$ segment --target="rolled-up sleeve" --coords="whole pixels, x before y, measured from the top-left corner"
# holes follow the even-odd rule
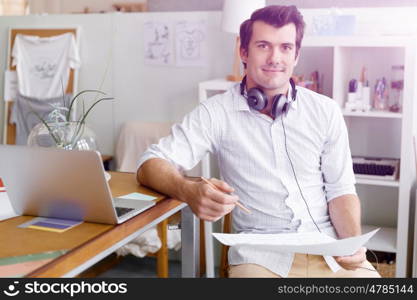
[[[330,117],[329,115],[328,132],[321,158],[321,167],[323,175],[327,202],[346,194],[352,194],[356,195],[355,182],[355,177],[353,171],[352,159],[349,144],[348,133],[344,119],[341,111],[337,104],[332,103],[333,108]]]
[[[207,153],[214,153],[216,148],[215,143],[216,138],[213,119],[206,105],[202,104],[185,116],[182,122],[173,126],[171,130],[171,134],[163,138],[156,144],[152,144],[144,153],[140,158],[138,162],[138,170],[145,161],[154,158],[160,158],[168,161],[182,172],[192,169]]]

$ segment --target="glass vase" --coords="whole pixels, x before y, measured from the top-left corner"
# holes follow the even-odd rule
[[[54,122],[45,124],[41,123],[37,124],[30,132],[27,143],[29,146],[48,147],[54,147],[69,150],[97,150],[96,137],[95,133],[84,123],[76,122]]]

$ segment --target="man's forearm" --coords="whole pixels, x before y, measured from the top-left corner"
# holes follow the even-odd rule
[[[137,179],[140,184],[147,186],[157,191],[170,196],[178,199],[184,201],[183,196],[183,190],[187,182],[181,173],[177,169],[164,159],[155,158],[147,161],[141,166],[137,172]]]
[[[329,202],[329,215],[339,237],[340,238],[345,238],[353,236],[361,235],[361,211],[359,198],[356,195],[350,194],[338,197],[334,199]]]
[[[172,165],[166,160],[155,158],[147,161],[141,166],[137,173],[137,178],[138,182],[171,197],[187,203],[196,216],[203,220],[214,222],[231,211],[235,206],[239,196],[229,194],[234,190],[226,183],[217,179],[210,179],[211,186],[202,180],[191,180],[185,177]],[[214,189],[211,185],[215,185]]]

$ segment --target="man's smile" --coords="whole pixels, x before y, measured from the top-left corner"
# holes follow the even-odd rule
[[[263,67],[260,69],[264,72],[270,73],[274,73],[285,72],[285,68],[275,68]]]

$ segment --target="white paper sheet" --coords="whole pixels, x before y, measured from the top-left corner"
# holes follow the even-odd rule
[[[379,228],[363,235],[349,238],[337,240],[322,233],[313,232],[307,233],[270,234],[231,234],[213,233],[213,236],[223,244],[230,246],[243,245],[249,245],[253,247],[257,247],[264,250],[271,250],[279,252],[300,253],[306,253],[315,255],[334,256],[345,256],[353,254],[371,238],[379,229]]]

